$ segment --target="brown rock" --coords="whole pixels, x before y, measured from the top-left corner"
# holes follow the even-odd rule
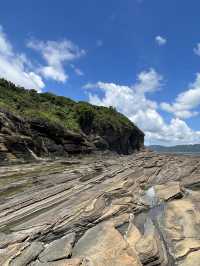
[[[128,242],[131,248],[135,250],[136,245],[141,238],[142,236],[140,232],[136,226],[134,225],[133,220],[134,217],[131,213],[129,221],[129,226],[127,232],[125,236],[126,241]]]
[[[160,243],[159,243],[154,235],[149,234],[149,235],[142,237],[136,244],[136,250],[139,255],[141,261],[143,265],[148,265],[146,266],[155,265],[166,265],[163,260],[163,254],[161,254],[160,247],[158,246],[162,244]]]
[[[79,240],[73,251],[73,256],[82,256],[87,257],[88,261],[93,265],[97,266],[139,266],[141,265],[136,254],[131,250],[126,242],[123,238],[121,234],[115,229],[112,223],[106,222],[108,223],[103,223],[98,225],[86,232],[84,236]]]
[[[184,262],[181,262],[177,265],[182,266],[200,266],[200,251],[195,251],[193,252],[192,252],[189,254],[188,255],[186,258],[185,260],[184,258]]]
[[[167,201],[170,200],[177,198],[181,198],[183,196],[183,192],[179,182],[169,182],[162,185],[158,185],[154,186],[154,187],[156,194],[156,195],[159,199]]]
[[[200,241],[199,237],[200,233],[200,214],[193,202],[188,199],[183,199],[174,201],[168,203],[165,213],[163,227],[165,234],[165,236],[169,245],[170,251],[176,259],[180,260],[187,261],[187,255],[192,251],[200,249]]]

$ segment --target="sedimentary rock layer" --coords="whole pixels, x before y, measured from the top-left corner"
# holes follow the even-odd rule
[[[44,161],[36,163],[4,167],[0,167],[0,231],[0,265],[19,265],[46,266],[73,265],[118,266],[164,265],[199,266],[200,238],[200,192],[199,188],[200,172],[199,157],[192,157],[169,155],[160,155],[147,151],[142,151],[129,156],[113,156],[95,157],[85,156],[79,159],[62,160],[51,162]]]

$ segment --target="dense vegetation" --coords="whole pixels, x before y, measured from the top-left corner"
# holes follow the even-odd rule
[[[34,90],[25,90],[24,88],[15,86],[14,84],[3,79],[0,79],[0,107],[1,109],[10,111],[23,117],[29,119],[39,119],[58,124],[70,130],[77,131],[83,130],[84,132],[88,133],[92,130],[105,131],[109,128],[112,128],[120,133],[126,128],[132,130],[135,126],[126,117],[119,113],[112,107],[109,108],[94,106],[86,102],[76,102],[68,98],[61,96],[57,96],[49,92],[43,93],[38,93]]]

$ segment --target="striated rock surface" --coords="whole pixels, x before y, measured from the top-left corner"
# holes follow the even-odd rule
[[[162,155],[145,150],[128,156],[110,155],[86,155],[81,158],[61,159],[63,160],[34,162],[20,165],[1,166],[0,174],[0,265],[59,266],[100,266],[104,265],[115,266],[159,266],[200,266],[200,165],[198,156]]]
[[[15,258],[14,256],[9,263],[9,265],[14,266],[25,266],[27,265],[35,259],[41,253],[44,248],[44,247],[43,243],[39,242],[32,242],[31,244],[24,248],[25,249],[20,250],[18,254],[17,253]]]

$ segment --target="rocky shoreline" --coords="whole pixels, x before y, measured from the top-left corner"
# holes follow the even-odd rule
[[[151,266],[155,265],[168,266],[172,265],[185,266],[200,266],[200,156],[188,156],[159,154],[146,150],[144,150],[127,156],[109,155],[84,156],[80,159],[76,158],[53,161],[34,162],[21,165],[1,166],[0,174],[0,265],[8,265],[21,266],[25,265],[38,266],[76,266],[80,265],[91,266],[139,266],[144,265]]]

